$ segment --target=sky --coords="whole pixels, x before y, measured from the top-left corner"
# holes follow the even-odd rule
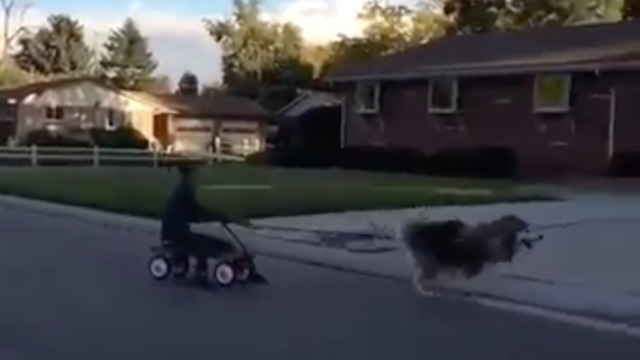
[[[85,27],[86,42],[94,46],[101,44],[109,34],[110,30],[122,24],[126,17],[132,17],[147,37],[159,63],[157,74],[170,76],[174,82],[187,70],[196,73],[203,84],[220,81],[221,77],[221,52],[219,47],[208,35],[204,29],[202,19],[229,16],[232,10],[232,0],[103,0],[16,0],[17,2],[33,4],[24,19],[24,24],[30,27],[35,27],[44,23],[48,15],[59,13],[67,13],[81,21]],[[338,34],[357,35],[362,29],[356,17],[365,0],[263,0],[263,8],[270,19],[292,22],[301,27],[306,41],[317,43],[325,43],[335,38]],[[411,1],[409,0],[389,0],[393,3]]]

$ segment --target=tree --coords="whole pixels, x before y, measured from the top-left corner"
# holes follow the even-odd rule
[[[18,86],[23,85],[29,82],[32,78],[29,73],[26,72],[20,68],[9,58],[9,59],[4,62],[4,65],[0,69],[0,87],[11,86]]]
[[[413,8],[402,5],[394,5],[376,0],[369,0],[364,6],[359,15],[359,19],[364,22],[365,26],[362,36],[354,37],[342,36],[330,45],[328,59],[323,67],[322,73],[336,66],[349,66],[364,62],[380,56],[389,54],[427,42],[444,34],[445,28],[445,18],[435,12],[429,2]]]
[[[147,90],[153,93],[160,94],[167,94],[172,92],[172,84],[171,80],[168,76],[164,75],[160,75],[153,78],[152,84],[145,90]]]
[[[455,34],[479,33],[500,30],[518,30],[551,25],[566,25],[607,20],[619,20],[620,14],[621,0],[480,0],[442,0],[442,10],[448,17],[450,22],[448,33]]]
[[[31,7],[31,5],[27,3],[22,3],[15,0],[0,0],[0,6],[2,10],[3,20],[2,56],[0,60],[0,67],[7,60],[11,51],[11,48],[15,40],[27,30],[23,25],[24,18]],[[16,19],[16,24],[12,23]]]
[[[449,24],[447,27],[447,34],[458,34],[481,33],[498,30],[503,28],[502,20],[507,10],[507,0],[444,0],[442,3],[442,10],[449,20]]]
[[[539,0],[535,1],[519,0],[511,0],[509,4],[509,9],[507,22],[510,28],[518,30],[549,25],[569,25],[579,23],[583,23],[596,22],[606,20],[616,20],[620,19],[621,0]]]
[[[312,45],[310,46],[304,46],[301,52],[301,57],[305,63],[309,64],[313,67],[314,71],[314,77],[321,77],[326,63],[332,56],[332,50],[330,46],[326,45]]]
[[[326,73],[331,69],[337,67],[348,67],[369,61],[382,55],[388,53],[388,49],[385,43],[376,42],[372,39],[361,37],[348,37],[341,35],[339,40],[334,42],[330,46],[331,56],[323,66],[322,73]]]
[[[549,25],[562,25],[568,23],[572,17],[573,11],[571,2],[566,0],[539,0],[535,1],[517,0],[512,0],[509,7],[508,18],[508,26],[513,29],[524,29]],[[585,2],[588,0],[581,0]]]
[[[569,19],[567,23],[579,23],[603,21],[619,21],[621,18],[624,0],[570,0],[570,3],[572,15]]]
[[[260,0],[233,0],[234,12],[231,18],[214,21],[205,19],[205,25],[206,29],[215,41],[221,44],[223,52],[223,82],[231,87],[241,86],[249,82],[258,82],[262,80],[264,70],[271,61],[270,54],[273,45],[273,41],[270,36],[272,31],[266,22],[260,19]]]
[[[83,26],[78,21],[64,14],[50,16],[47,21],[47,25],[37,30],[35,34],[24,36],[19,39],[20,49],[15,58],[17,65],[26,71],[42,74],[47,76],[56,75],[67,75],[86,74],[90,69],[90,65],[93,53],[85,42]]]
[[[179,81],[177,93],[184,95],[195,96],[199,95],[199,79],[194,73],[187,71],[182,76]]]
[[[205,20],[205,26],[212,38],[222,46],[223,52],[223,81],[230,92],[250,96],[257,98],[270,87],[284,87],[303,86],[312,80],[314,71],[313,65],[305,62],[303,58],[304,43],[299,28],[289,23],[270,22],[261,19],[260,0],[234,0],[234,11],[231,17],[223,20]]]
[[[622,18],[627,20],[632,19],[636,19],[640,18],[640,0],[624,0],[624,1],[622,9]]]
[[[208,84],[202,86],[202,90],[201,95],[203,97],[213,97],[227,93],[226,92],[223,84],[216,82]]]
[[[151,50],[149,48],[148,39],[143,36],[135,23],[132,19],[128,18],[124,23],[122,27],[116,30],[112,31],[104,46],[105,53],[100,62],[103,71],[106,78],[110,80],[114,85],[124,89],[137,90],[142,90],[151,86],[153,82],[153,75],[158,65]]]
[[[358,18],[366,24],[363,33],[363,37],[375,43],[379,43],[384,47],[386,52],[394,52],[429,41],[433,38],[439,36],[443,33],[443,19],[434,13],[428,3],[417,8],[412,8],[405,5],[394,5],[376,0],[369,0],[363,7]]]

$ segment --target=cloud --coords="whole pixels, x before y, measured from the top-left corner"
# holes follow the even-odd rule
[[[343,34],[351,36],[359,34],[362,30],[362,23],[356,18],[359,12],[366,0],[297,0],[282,4],[275,14],[270,14],[277,20],[290,22],[296,24],[302,29],[303,35],[307,41],[318,43],[323,43],[328,42],[336,38],[339,34]]]
[[[121,26],[127,17],[133,18],[143,34],[149,38],[150,45],[159,63],[157,73],[170,76],[175,83],[184,71],[192,71],[198,75],[202,83],[207,83],[220,80],[221,74],[221,49],[207,34],[203,25],[203,18],[217,17],[217,14],[208,14],[189,16],[159,9],[141,1],[132,1],[125,10],[117,13],[101,12],[72,12],[68,14],[79,20],[84,25],[86,41],[92,46],[98,48],[105,42],[112,30]],[[31,8],[22,23],[29,29],[34,29],[44,24],[48,15],[55,12],[39,8]]]
[[[158,73],[170,76],[174,83],[186,69],[193,72],[199,76],[202,83],[217,81],[221,78],[221,48],[207,35],[202,22],[202,18],[220,18],[223,14],[201,14],[189,15],[159,7],[151,0],[144,1],[134,0],[122,11],[92,11],[90,6],[83,11],[69,13],[75,18],[79,19],[85,27],[87,42],[94,46],[98,46],[106,40],[111,30],[120,26],[127,16],[133,18],[149,41],[159,63]],[[339,34],[356,35],[362,31],[362,25],[356,16],[366,0],[284,0],[279,6],[266,13],[268,19],[292,22],[300,27],[306,40],[315,43],[326,43],[336,38]],[[41,26],[55,9],[32,8],[27,14],[24,24],[30,27]],[[413,0],[392,0],[393,3],[415,1]]]
[[[275,13],[269,14],[272,18],[293,23],[299,26],[302,30],[304,36],[307,41],[317,43],[326,43],[335,39],[338,35],[343,34],[349,36],[355,36],[361,34],[364,27],[363,22],[358,19],[358,14],[368,0],[294,0],[285,2],[280,5]],[[412,4],[417,2],[417,0],[386,0],[391,4]]]

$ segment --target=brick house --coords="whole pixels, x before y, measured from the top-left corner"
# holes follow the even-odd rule
[[[327,77],[343,96],[343,109],[341,139],[343,146],[365,145],[415,148],[428,153],[451,147],[488,146],[508,146],[515,150],[520,161],[522,173],[526,175],[557,175],[564,174],[601,175],[607,173],[612,157],[617,153],[640,152],[640,21],[623,22],[564,27],[549,27],[520,32],[489,33],[447,37],[355,67],[334,69]]]

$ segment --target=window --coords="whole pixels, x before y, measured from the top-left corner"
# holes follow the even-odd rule
[[[458,110],[458,83],[456,79],[442,78],[437,79],[433,79],[430,81],[429,92],[429,112],[434,113],[452,113]]]
[[[361,83],[357,85],[355,94],[356,100],[356,110],[361,113],[377,113],[380,108],[380,85],[377,83]]]
[[[120,123],[119,125],[118,113],[116,110],[112,109],[108,109],[107,112],[105,120],[105,125],[104,125],[106,130],[114,130],[119,127]]]
[[[535,112],[565,112],[570,109],[571,77],[568,75],[540,75],[535,78],[533,99]]]
[[[45,111],[45,115],[46,119],[54,119],[59,120],[64,118],[64,109],[61,107],[46,107]]]

